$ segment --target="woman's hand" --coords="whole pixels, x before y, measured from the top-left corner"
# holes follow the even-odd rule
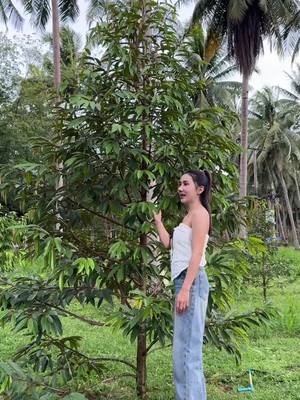
[[[178,313],[182,313],[186,311],[189,306],[190,297],[190,293],[188,289],[182,288],[179,292],[176,298],[176,312]]]
[[[165,227],[162,221],[162,214],[160,210],[157,212],[153,212],[153,216],[158,234],[161,242],[166,249],[170,248],[170,236]]]

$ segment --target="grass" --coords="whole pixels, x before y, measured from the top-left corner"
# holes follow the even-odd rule
[[[204,353],[204,362],[208,396],[208,400],[246,399],[250,398],[254,400],[300,400],[300,282],[300,277],[293,281],[278,279],[268,291],[269,300],[280,310],[279,314],[268,329],[258,328],[252,330],[249,339],[242,347],[243,358],[241,364],[237,367],[233,357],[210,346],[205,346]],[[113,332],[109,327],[88,327],[83,322],[69,318],[64,318],[64,335],[82,335],[82,351],[94,357],[112,356],[126,359],[135,363],[135,347],[118,332]],[[105,370],[102,379],[91,376],[77,381],[78,390],[88,387],[92,390],[97,390],[100,394],[96,399],[127,400],[136,400],[134,378],[121,376],[125,373],[132,373],[129,368],[120,363],[109,362],[105,364]],[[149,400],[174,400],[172,377],[171,349],[168,347],[162,350],[158,350],[149,355],[148,364],[148,376]],[[6,326],[0,333],[0,355],[2,359],[9,359],[14,352],[26,339],[20,335],[12,334]],[[262,298],[261,291],[250,286],[240,297],[234,307],[237,310],[244,310],[258,306],[262,304]],[[254,393],[237,393],[237,388],[248,384],[247,371],[250,368],[254,369]],[[281,256],[289,257],[295,267],[300,266],[300,254],[285,248],[281,250]],[[72,309],[88,317],[96,317],[95,313],[101,312],[91,308],[73,304]]]
[[[291,247],[280,247],[279,250],[278,255],[282,260],[287,261],[293,270],[294,274],[300,277],[300,251],[295,250]]]

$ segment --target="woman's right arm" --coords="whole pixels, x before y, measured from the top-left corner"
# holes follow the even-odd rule
[[[164,247],[168,249],[169,247],[170,249],[170,236],[163,224],[161,215],[161,211],[160,211],[156,214],[154,214],[154,219],[155,223],[158,233],[160,240]]]

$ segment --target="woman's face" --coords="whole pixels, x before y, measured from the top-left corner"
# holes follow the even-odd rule
[[[178,193],[182,204],[189,204],[195,202],[195,200],[199,200],[199,194],[204,190],[203,186],[197,186],[194,181],[192,177],[188,174],[184,174],[180,179],[178,189]]]

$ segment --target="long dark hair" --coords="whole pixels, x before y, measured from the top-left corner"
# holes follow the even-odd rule
[[[212,227],[212,222],[210,205],[211,199],[211,191],[212,181],[211,174],[206,170],[190,170],[185,173],[191,176],[194,182],[197,186],[203,186],[204,188],[203,192],[199,195],[199,197],[201,204],[205,207],[209,214],[210,221],[209,230],[209,234],[211,233]]]

